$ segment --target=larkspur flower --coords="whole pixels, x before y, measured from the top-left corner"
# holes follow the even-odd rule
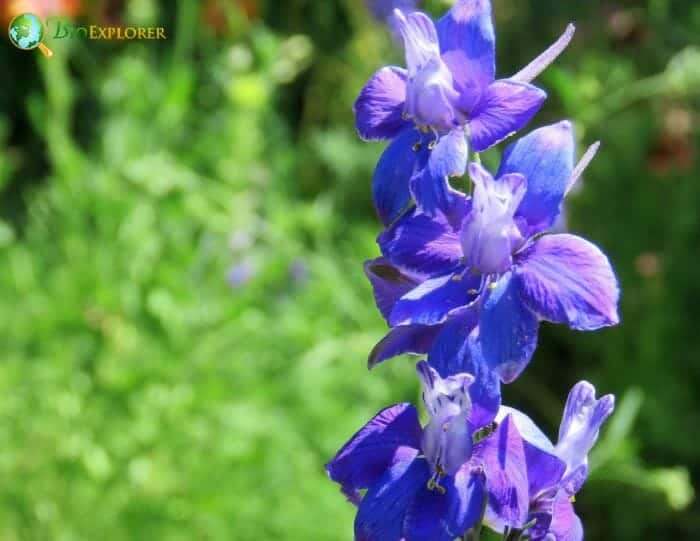
[[[574,168],[575,144],[571,122],[566,121],[536,130],[510,146],[506,151],[496,178],[478,164],[470,164],[470,174],[475,186],[472,198],[457,193],[448,212],[433,217],[414,208],[378,237],[383,257],[366,264],[365,270],[373,286],[377,303],[392,329],[370,354],[370,366],[401,353],[428,353],[435,342],[451,352],[442,356],[451,359],[450,371],[461,372],[457,359],[484,358],[506,383],[513,381],[529,362],[536,348],[539,322],[563,323],[576,330],[593,330],[618,323],[618,284],[607,257],[593,244],[571,234],[544,234],[557,220],[565,196],[594,156],[598,145],[594,145]],[[450,374],[437,367],[443,376]]]
[[[256,267],[253,261],[249,259],[245,259],[232,267],[231,267],[227,273],[227,283],[233,288],[241,288],[247,285],[252,280],[256,273]]]
[[[506,528],[523,531],[533,541],[583,541],[583,525],[574,510],[573,500],[588,476],[588,454],[597,440],[601,426],[613,412],[615,405],[614,397],[610,394],[596,400],[596,390],[590,383],[583,381],[575,385],[569,394],[561,424],[557,444],[553,445],[531,419],[519,410],[502,406],[496,419],[498,427],[491,436],[503,441],[502,431],[506,430],[511,437],[504,452],[505,456],[518,456],[524,452],[525,464],[519,463],[505,471],[505,478],[490,480],[495,491],[502,480],[509,487],[516,487],[517,494],[512,501],[527,501],[527,512],[514,513],[512,508],[503,508],[497,500],[489,501],[486,516],[486,523],[500,533]]]
[[[465,373],[443,378],[423,360],[417,366],[423,389],[423,399],[431,420],[422,429],[416,409],[410,404],[397,404],[380,412],[348,442],[326,466],[330,478],[339,483],[342,491],[358,508],[355,524],[355,539],[359,541],[451,541],[461,536],[481,519],[485,504],[485,484],[484,469],[487,465],[494,477],[510,478],[501,470],[505,466],[497,460],[499,448],[495,437],[473,444],[473,437],[481,421],[492,422],[497,410],[488,418],[477,419],[472,399],[482,395],[473,388],[481,385],[472,374]],[[505,486],[507,494],[514,492],[516,487]]]
[[[391,66],[379,69],[362,90],[355,104],[356,123],[359,134],[366,140],[392,140],[377,165],[373,181],[373,195],[378,214],[386,226],[402,215],[412,199],[424,210],[432,214],[448,205],[453,195],[447,178],[464,174],[467,164],[469,143],[474,151],[479,152],[491,147],[525,126],[536,113],[546,98],[545,92],[529,83],[563,51],[573,36],[574,28],[571,24],[556,43],[521,71],[507,79],[495,80],[495,37],[489,0],[459,0],[437,24],[421,12],[404,13],[399,10],[394,11],[392,23],[403,38],[407,69]]]

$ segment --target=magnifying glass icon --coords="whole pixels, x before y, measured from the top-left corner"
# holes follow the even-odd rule
[[[32,50],[37,48],[43,53],[46,58],[51,58],[54,52],[42,43],[44,36],[44,26],[40,18],[33,14],[29,13],[25,13],[15,16],[11,21],[8,29],[8,33],[10,40],[14,46],[22,50]]]

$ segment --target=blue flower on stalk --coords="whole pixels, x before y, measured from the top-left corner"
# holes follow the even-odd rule
[[[443,379],[425,361],[416,365],[423,386],[423,400],[430,417],[428,424],[422,429],[415,407],[405,403],[392,406],[380,412],[349,441],[326,466],[330,478],[339,483],[343,492],[358,508],[355,524],[355,540],[360,541],[452,541],[470,529],[481,519],[485,506],[485,483],[483,463],[496,464],[497,449],[491,444],[473,443],[473,436],[478,426],[472,399],[474,386],[482,385],[471,374],[463,373]],[[499,468],[493,475],[503,475]],[[492,422],[495,410],[487,422]]]
[[[404,42],[407,69],[392,66],[379,69],[362,90],[355,105],[357,130],[365,140],[392,140],[378,163],[373,180],[373,196],[378,213],[385,225],[389,225],[404,212],[412,199],[424,210],[432,214],[448,205],[453,195],[446,178],[465,173],[468,155],[468,143],[477,153],[487,149],[524,127],[537,112],[546,98],[545,92],[528,84],[562,52],[573,36],[574,28],[571,24],[557,42],[524,69],[507,79],[495,80],[495,37],[489,0],[458,0],[452,9],[436,24],[422,12],[405,13],[394,10],[392,25],[400,34]]]
[[[554,446],[529,417],[514,408],[501,407],[496,420],[498,427],[491,437],[498,441],[505,441],[504,431],[508,433],[507,442],[504,446],[504,455],[509,457],[523,456],[525,461],[512,461],[502,477],[489,479],[490,486],[489,491],[498,493],[515,488],[513,501],[518,504],[504,507],[497,498],[489,499],[485,521],[490,527],[499,532],[510,530],[520,531],[533,541],[583,541],[583,528],[579,518],[574,511],[573,500],[588,476],[588,454],[597,440],[600,428],[614,410],[615,402],[613,395],[606,395],[597,400],[595,388],[589,383],[584,381],[574,385],[569,395],[560,427],[558,443]]]
[[[370,366],[401,353],[428,353],[436,342],[445,353],[440,356],[449,360],[449,368],[436,365],[431,356],[429,360],[443,376],[463,371],[458,363],[476,358],[483,359],[507,382],[513,381],[529,362],[536,348],[539,322],[563,323],[576,330],[593,330],[618,323],[618,284],[608,259],[596,246],[577,236],[566,234],[544,234],[557,221],[564,197],[592,159],[598,147],[593,145],[574,169],[575,142],[571,123],[566,121],[536,130],[507,148],[495,179],[483,166],[473,163],[469,167],[475,190],[471,198],[455,193],[453,202],[445,214],[439,213],[434,217],[414,208],[378,237],[383,257],[366,264],[365,270],[373,286],[377,303],[392,329],[370,354]]]

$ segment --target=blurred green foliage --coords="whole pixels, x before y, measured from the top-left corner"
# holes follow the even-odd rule
[[[52,61],[0,44],[4,83],[0,92],[0,322],[3,349],[0,374],[0,540],[253,539],[325,540],[350,539],[353,509],[325,477],[322,464],[377,410],[389,403],[418,398],[411,360],[395,360],[368,374],[365,355],[385,331],[362,273],[362,261],[375,256],[378,225],[371,208],[369,180],[382,145],[362,144],[353,133],[351,105],[364,80],[379,66],[402,56],[386,32],[369,18],[360,0],[207,2],[131,0],[118,13],[124,22],[165,25],[173,39],[159,43],[47,41],[56,52]],[[601,244],[617,267],[623,288],[622,326],[590,335],[545,326],[539,351],[525,376],[506,390],[506,400],[530,412],[554,436],[567,388],[582,377],[619,396],[619,408],[592,458],[593,476],[577,502],[590,540],[696,539],[700,518],[692,487],[700,475],[697,440],[700,376],[700,285],[696,262],[700,245],[697,112],[700,93],[700,4],[678,0],[600,2],[495,0],[501,74],[512,73],[551,42],[572,18],[580,28],[572,48],[540,80],[551,98],[533,125],[568,117],[574,119],[583,145],[602,138],[604,145],[569,207],[569,228]],[[447,3],[433,0],[426,7],[438,14]],[[497,162],[496,150],[484,159]]]

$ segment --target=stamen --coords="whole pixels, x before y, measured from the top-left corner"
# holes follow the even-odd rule
[[[422,145],[421,141],[419,141],[412,146],[412,150],[415,152],[419,152],[421,150],[422,146]]]
[[[439,484],[439,479],[445,476],[445,473],[440,468],[439,471],[434,474],[429,480],[427,484],[427,488],[431,491],[436,490],[442,495],[446,494],[446,489]]]
[[[428,145],[428,149],[432,151],[436,146],[437,142],[437,139],[434,139],[430,141]]]

